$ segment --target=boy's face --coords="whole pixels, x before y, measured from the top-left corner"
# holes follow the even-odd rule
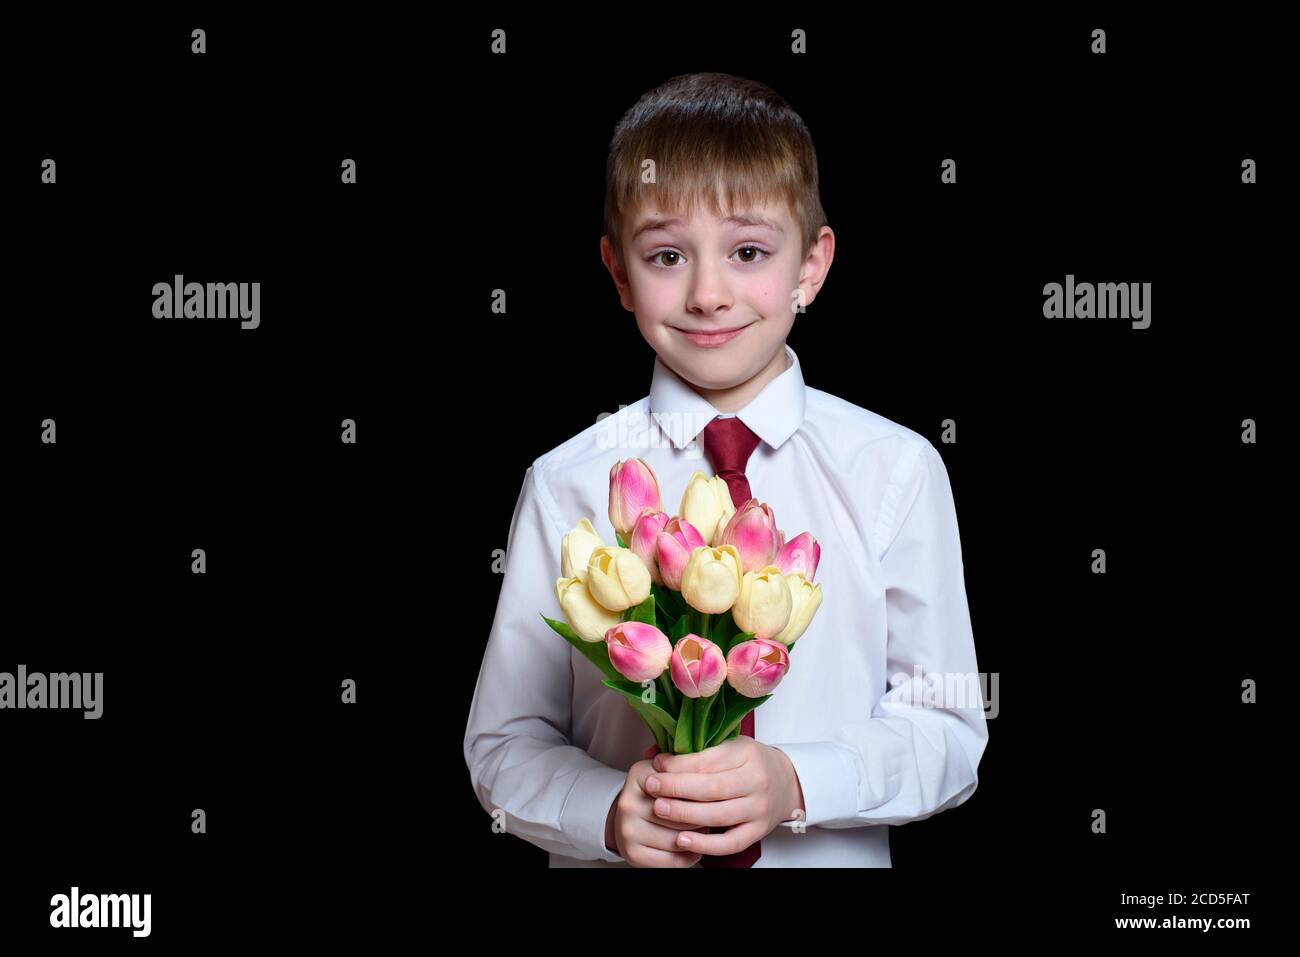
[[[784,345],[794,320],[795,293],[802,290],[804,305],[811,303],[829,265],[828,226],[806,258],[800,228],[783,202],[758,206],[724,218],[698,202],[687,220],[653,208],[635,211],[624,234],[622,268],[613,257],[608,236],[602,237],[602,257],[615,280],[624,307],[634,312],[640,332],[663,362],[685,380],[702,389],[726,390],[751,380],[778,360],[784,369]]]

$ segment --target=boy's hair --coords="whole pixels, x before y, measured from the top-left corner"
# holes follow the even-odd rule
[[[695,203],[702,198],[719,217],[768,201],[785,201],[800,231],[805,255],[827,221],[820,200],[816,151],[804,122],[782,97],[762,83],[714,71],[676,76],[642,96],[617,124],[607,159],[604,223],[618,261],[622,265],[622,231],[634,213],[643,208],[656,208],[670,215],[690,216]],[[642,163],[654,159],[655,182],[642,183]]]

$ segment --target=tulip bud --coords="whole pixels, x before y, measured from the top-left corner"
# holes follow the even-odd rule
[[[576,577],[585,581],[591,553],[594,549],[603,545],[590,520],[584,516],[571,531],[563,536],[561,550],[561,571],[564,578]]]
[[[762,697],[773,692],[789,669],[789,657],[784,644],[766,639],[757,638],[736,644],[728,654],[727,663],[728,668],[727,681],[740,695],[751,698]]]
[[[611,469],[609,484],[609,518],[612,526],[626,539],[644,510],[648,508],[658,512],[663,510],[659,487],[653,470],[641,458],[618,461]]]
[[[735,545],[742,559],[742,573],[760,570],[773,564],[781,543],[773,512],[768,505],[751,498],[737,509],[724,527],[721,537],[721,543]]]
[[[594,598],[608,610],[618,612],[640,604],[650,593],[652,579],[648,569],[638,556],[629,549],[616,546],[602,546],[593,550],[588,566],[587,584]]]
[[[788,624],[793,607],[791,590],[777,567],[769,564],[765,569],[745,573],[742,579],[739,595],[732,609],[733,619],[742,632],[751,633],[758,637],[769,638],[784,630]]]
[[[652,580],[657,584],[663,585],[663,581],[656,560],[657,537],[669,521],[669,517],[665,512],[646,509],[634,526],[628,548],[639,557],[649,570]]]
[[[618,672],[631,681],[640,682],[657,679],[668,666],[673,651],[671,643],[667,636],[655,626],[640,622],[626,621],[611,627],[605,634],[610,662]]]
[[[773,563],[785,574],[800,573],[809,582],[813,582],[820,557],[820,543],[808,532],[804,532],[781,545]]]
[[[692,634],[687,634],[678,640],[670,659],[671,676],[674,684],[685,696],[693,698],[710,697],[720,689],[727,676],[727,662],[721,648],[715,643]]]
[[[725,528],[736,510],[730,490],[725,481],[716,475],[713,480],[720,488],[719,493],[722,510],[713,535],[710,538],[710,544],[716,547],[724,544],[722,539]]]
[[[673,517],[665,526],[657,537],[656,546],[656,559],[663,584],[674,591],[681,592],[682,575],[693,551],[697,548],[706,545],[705,539],[695,527],[680,517]]]
[[[699,532],[706,544],[711,544],[734,511],[730,490],[725,481],[719,476],[708,477],[701,471],[695,471],[683,495],[678,514]]]
[[[785,576],[785,581],[791,592],[792,608],[788,623],[784,629],[772,638],[788,647],[802,635],[811,622],[822,601],[822,590],[820,585],[813,585],[800,573],[795,572]]]
[[[717,547],[704,546],[694,549],[682,576],[682,596],[691,607],[704,613],[721,614],[732,607],[740,591],[740,557],[734,546],[725,545]]]
[[[606,632],[620,621],[620,613],[611,611],[601,605],[592,597],[586,583],[578,577],[558,578],[556,584],[557,597],[568,622],[578,636],[585,641],[594,642],[603,640]]]

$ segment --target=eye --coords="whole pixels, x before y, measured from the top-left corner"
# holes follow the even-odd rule
[[[682,254],[675,250],[662,250],[649,256],[646,261],[657,268],[664,269],[672,269],[677,267],[683,260]],[[738,248],[735,252],[743,256],[740,261],[744,264],[754,264],[771,254],[756,245],[749,244]],[[676,257],[665,265],[659,261],[661,257]]]
[[[663,250],[653,254],[646,260],[659,268],[675,268],[675,264],[667,266],[660,265],[656,260],[661,256],[677,256],[680,260],[681,254],[674,250]]]

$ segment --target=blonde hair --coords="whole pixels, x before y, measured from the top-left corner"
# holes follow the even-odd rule
[[[785,100],[764,84],[722,73],[705,72],[677,76],[643,95],[616,125],[607,160],[604,223],[618,261],[622,263],[622,232],[635,212],[650,207],[687,218],[702,199],[717,216],[729,215],[764,203],[785,201],[799,227],[805,255],[827,220],[820,202],[816,151],[804,122]],[[646,159],[654,160],[655,182],[642,182],[642,165]]]

